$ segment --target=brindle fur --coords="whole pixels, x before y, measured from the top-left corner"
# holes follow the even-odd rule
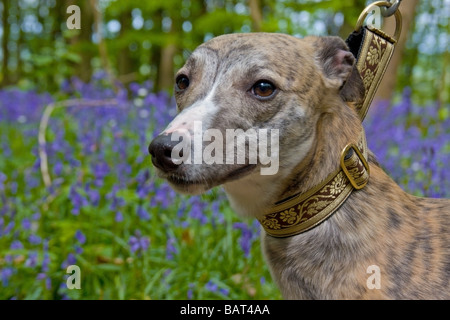
[[[184,178],[202,182],[195,188],[182,188],[172,183],[175,189],[189,193],[199,193],[222,183],[234,210],[243,216],[261,217],[267,208],[282,199],[308,190],[322,181],[339,166],[340,153],[344,146],[358,137],[362,127],[361,121],[351,105],[362,98],[363,92],[361,80],[354,66],[354,59],[347,54],[343,55],[347,48],[341,39],[333,37],[298,39],[287,35],[258,33],[220,36],[209,41],[199,47],[179,72],[188,75],[192,81],[188,91],[176,95],[179,111],[188,110],[191,105],[207,96],[214,84],[218,84],[212,101],[218,110],[207,119],[210,128],[275,128],[280,130],[280,170],[275,176],[260,176],[258,169],[238,178],[226,179],[235,166],[193,166],[181,165],[177,172]],[[450,201],[445,199],[417,198],[406,193],[383,171],[371,152],[369,159],[371,173],[370,180],[365,188],[354,192],[332,216],[311,230],[292,237],[274,238],[262,231],[262,247],[274,279],[286,299],[450,299],[450,293]],[[259,79],[270,79],[279,88],[279,92],[271,101],[260,101],[248,94],[248,89]],[[372,265],[379,266],[381,273],[381,289],[369,289],[367,268]],[[166,173],[158,170],[161,177],[167,177]]]

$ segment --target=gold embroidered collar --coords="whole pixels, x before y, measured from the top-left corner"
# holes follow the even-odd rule
[[[340,166],[337,170],[329,175],[322,183],[305,193],[297,195],[271,208],[270,212],[258,220],[269,235],[276,237],[288,237],[309,230],[326,219],[338,209],[354,190],[362,189],[367,183],[369,178],[369,167],[367,162],[368,152],[364,129],[361,136],[356,144],[348,144],[341,153]],[[351,51],[357,60],[357,68],[361,75],[365,89],[365,95],[362,103],[356,105],[356,110],[363,121],[373,98],[394,52],[394,48],[401,31],[401,15],[399,10],[395,10],[396,30],[394,36],[390,36],[376,28],[368,26],[362,27],[363,22],[369,13],[373,11],[373,6],[391,6],[390,2],[375,2],[367,7],[359,17],[356,30],[350,35],[346,41]]]
[[[368,152],[364,129],[357,144],[348,144],[341,153],[340,166],[337,170],[329,175],[322,183],[311,189],[306,193],[297,195],[272,207],[269,213],[258,220],[268,234],[275,237],[286,237],[298,234],[312,228],[326,219],[342,205],[354,189],[361,189],[366,185],[369,179],[370,171],[367,160]]]

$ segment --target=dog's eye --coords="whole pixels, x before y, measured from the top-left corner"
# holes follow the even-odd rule
[[[266,98],[271,96],[275,91],[276,89],[274,85],[269,81],[265,80],[261,80],[256,82],[253,86],[251,90],[254,95],[258,97]]]
[[[179,75],[176,79],[176,88],[178,91],[182,91],[188,88],[190,83],[189,79],[187,76],[183,75]]]

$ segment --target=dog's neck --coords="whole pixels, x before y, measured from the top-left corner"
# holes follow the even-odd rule
[[[280,169],[276,175],[268,176],[262,176],[258,172],[236,181],[225,184],[224,187],[233,208],[239,215],[260,218],[276,203],[297,194],[302,194],[324,181],[329,174],[333,172],[339,167],[340,155],[344,146],[350,142],[355,142],[362,129],[361,121],[355,111],[341,101],[336,101],[329,104],[319,118],[315,132],[309,143],[305,142],[299,147],[307,150],[297,150],[291,153],[292,159],[280,159]]]

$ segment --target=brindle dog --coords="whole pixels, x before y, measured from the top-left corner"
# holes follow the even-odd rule
[[[361,79],[355,67],[355,60],[342,40],[335,37],[309,37],[302,39],[280,34],[255,33],[226,35],[214,38],[198,47],[177,74],[175,92],[179,114],[164,131],[151,143],[149,150],[159,175],[167,180],[176,191],[195,195],[218,185],[223,186],[234,210],[242,216],[261,218],[274,203],[296,194],[302,194],[320,183],[339,166],[340,153],[346,144],[361,133],[362,123],[352,105],[362,99],[364,91]],[[371,173],[369,182],[365,188],[353,192],[334,214],[312,229],[291,237],[275,238],[262,231],[262,246],[273,277],[286,299],[450,299],[450,201],[446,199],[419,198],[405,193],[381,168],[371,152],[368,159]],[[171,134],[184,130],[192,132],[194,121],[202,121],[203,129],[214,128],[224,131],[229,128],[251,129],[274,128],[279,129],[279,171],[274,175],[261,175],[257,164],[174,164],[171,158],[171,151],[177,142],[171,141]],[[370,288],[367,284],[368,277],[367,268],[373,265],[380,267],[380,289]]]

